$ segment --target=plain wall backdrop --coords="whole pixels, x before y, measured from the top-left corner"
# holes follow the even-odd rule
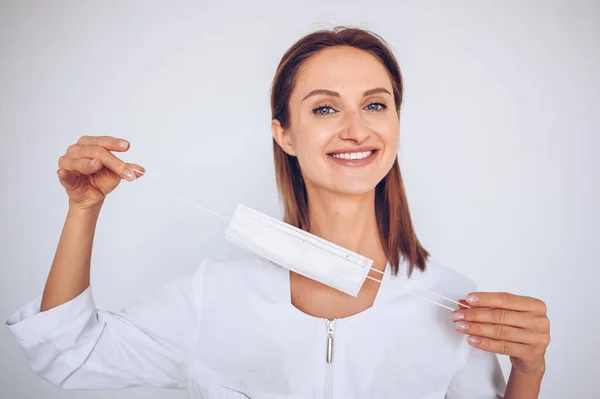
[[[405,81],[405,97],[401,119],[400,159],[413,217],[420,239],[437,260],[473,278],[484,291],[505,291],[542,298],[547,303],[553,330],[541,398],[592,398],[598,391],[600,344],[597,285],[600,280],[598,235],[600,223],[594,204],[600,202],[597,183],[600,92],[600,3],[592,1],[485,1],[431,2],[385,1],[273,2],[33,1],[0,1],[0,315],[3,320],[42,291],[67,210],[67,197],[56,176],[58,157],[81,135],[112,135],[130,140],[133,146],[123,159],[142,164],[153,178],[176,184],[232,207],[241,202],[275,216],[281,215],[274,180],[270,127],[269,88],[276,66],[286,49],[303,35],[323,26],[350,25],[371,29],[388,41],[398,58]],[[205,256],[223,256],[239,250],[223,239],[227,223],[161,193],[142,180],[132,183],[125,182],[107,199],[98,225],[92,262],[92,283],[97,306],[116,310],[147,294],[160,283],[197,267]],[[184,398],[183,391],[62,391],[34,375],[8,329],[0,328],[0,398]],[[504,372],[510,371],[509,359],[501,357]]]

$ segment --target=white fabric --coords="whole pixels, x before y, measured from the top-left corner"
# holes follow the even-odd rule
[[[35,299],[11,316],[6,324],[17,340],[35,372],[60,387],[84,389],[141,386],[187,389],[190,398],[274,398],[325,398],[325,386],[331,384],[331,398],[457,399],[498,398],[503,394],[505,384],[496,355],[470,347],[465,341],[465,336],[456,332],[449,311],[407,294],[402,288],[403,276],[395,279],[385,275],[374,305],[370,309],[335,322],[333,363],[327,365],[326,358],[328,332],[326,320],[306,315],[290,303],[289,271],[253,255],[246,257],[223,260],[205,260],[193,275],[182,277],[167,284],[149,300],[130,306],[121,312],[110,312],[96,309],[90,288],[69,302],[45,312],[39,312],[41,297]],[[461,298],[475,287],[469,280],[449,269],[430,261],[426,273],[415,270],[412,278],[421,286],[451,298]]]
[[[363,256],[303,230],[250,208],[242,204],[239,204],[226,232],[225,238],[241,247],[274,263],[314,280],[356,297],[360,290],[371,268],[373,261]]]

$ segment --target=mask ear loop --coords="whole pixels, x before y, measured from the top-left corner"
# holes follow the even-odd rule
[[[211,214],[227,222],[231,222],[231,218],[227,218],[195,203],[188,200],[169,191],[164,189],[151,181],[151,178],[150,181],[146,180],[146,183],[158,190],[177,199]],[[171,184],[171,186],[179,189],[187,193],[192,196],[205,201],[210,202],[214,204],[230,211],[235,212],[232,209],[207,198],[201,197],[181,187]],[[146,173],[141,171],[134,168],[135,171],[143,175],[146,175]]]
[[[454,312],[455,309],[435,301],[422,295],[412,292],[412,289],[414,289],[428,293],[450,302],[470,309],[470,307],[427,289],[422,288],[418,288],[409,283],[404,283],[405,286],[411,286],[411,289],[407,290],[409,294]],[[172,197],[213,215],[227,222],[231,222],[231,217],[227,218],[208,209],[173,193],[152,182],[146,178],[146,183],[158,190]],[[234,210],[215,201],[204,197],[199,196],[183,188],[173,184],[168,184],[194,197],[214,204],[229,211],[234,212]],[[368,275],[365,277],[380,284],[383,282],[384,272],[371,267],[370,270],[375,272],[381,274],[381,281]],[[146,175],[146,173],[134,168],[134,170],[142,175]],[[256,251],[256,249],[252,249],[246,245],[247,250]],[[325,244],[330,242],[323,240]],[[389,277],[395,279],[394,275]],[[262,253],[261,257],[265,257]]]
[[[447,301],[466,308],[471,308],[470,306],[466,305],[442,295],[430,290],[424,288],[416,287],[412,284],[406,281],[403,285],[410,288],[406,292],[409,294],[426,301],[452,311],[456,310],[456,309],[438,302],[426,297],[426,296],[415,293],[413,290],[418,290],[430,294]],[[381,284],[383,280],[385,273],[381,271],[374,268],[371,268],[370,270],[381,274],[381,281],[368,275],[365,277]],[[395,276],[390,276],[390,278],[395,279]]]
[[[427,296],[420,295],[414,292],[413,293],[410,289],[406,291],[411,295],[439,306],[452,311],[458,310],[456,309],[445,305],[426,297]],[[427,289],[419,288],[419,289],[446,300],[452,303],[459,305],[459,310],[462,305],[462,307],[470,309],[471,307],[436,293]]]

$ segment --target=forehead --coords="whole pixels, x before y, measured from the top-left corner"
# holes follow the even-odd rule
[[[376,87],[385,87],[392,93],[392,84],[386,68],[376,57],[360,49],[345,46],[343,47],[335,47],[322,50],[307,60],[300,69],[296,80],[295,95],[299,96],[307,93],[315,89],[328,89],[338,91],[343,94],[344,90],[349,94],[355,91],[361,93],[366,90]]]

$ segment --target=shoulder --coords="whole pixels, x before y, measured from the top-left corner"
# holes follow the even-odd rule
[[[199,268],[197,275],[197,283],[205,294],[212,293],[220,297],[232,295],[241,296],[254,294],[267,295],[277,287],[281,287],[286,280],[286,270],[258,256],[251,254],[243,254],[245,255],[208,258],[204,259]]]
[[[236,256],[228,256],[209,258],[204,259],[201,266],[203,275],[208,278],[230,279],[233,281],[252,279],[257,279],[268,278],[280,268],[262,257],[251,254],[244,254]]]

